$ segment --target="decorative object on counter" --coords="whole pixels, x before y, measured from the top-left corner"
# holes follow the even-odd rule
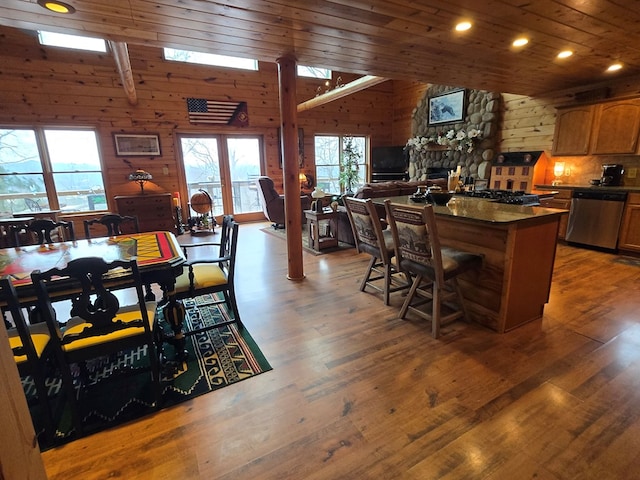
[[[434,204],[440,206],[448,205],[447,204],[451,199],[454,193],[440,190],[430,189],[430,190],[427,196],[429,201]]]
[[[311,197],[315,199],[322,198],[325,196],[325,192],[319,187],[315,187],[311,194]]]
[[[501,152],[495,158],[491,167],[490,188],[500,190],[520,190],[529,192],[533,189],[534,185],[543,184],[548,171],[553,169],[550,163],[551,161],[547,156],[544,151],[519,151],[517,152]]]
[[[139,169],[133,173],[129,174],[128,179],[139,184],[141,190],[141,194],[144,195],[144,186],[147,182],[153,178],[151,174],[143,170]]]
[[[337,212],[338,211],[339,203],[336,201],[332,201],[330,205],[331,208],[333,212]]]
[[[456,171],[451,170],[448,174],[448,190],[453,192],[459,189],[460,176],[461,172],[461,167],[462,166],[458,165]]]
[[[416,191],[411,197],[412,200],[416,202],[420,202],[421,203],[426,202],[428,193],[428,189],[427,185],[419,185]],[[436,188],[440,189],[440,186]]]

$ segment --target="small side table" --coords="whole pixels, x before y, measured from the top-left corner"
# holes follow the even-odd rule
[[[309,246],[316,251],[320,251],[329,248],[334,248],[338,246],[338,241],[337,237],[338,229],[338,214],[330,209],[326,209],[322,213],[311,210],[304,211],[308,226]]]

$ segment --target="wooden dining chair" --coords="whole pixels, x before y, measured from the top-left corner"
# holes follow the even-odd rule
[[[390,230],[383,230],[378,213],[371,199],[360,199],[352,197],[344,197],[344,203],[353,233],[358,253],[365,253],[371,256],[370,260],[360,285],[360,291],[365,291],[367,286],[383,294],[384,305],[389,305],[391,293],[408,289],[411,283],[408,273],[398,270],[394,262],[395,252],[392,234]]]
[[[223,219],[220,231],[220,242],[204,242],[182,245],[187,259],[186,267],[183,272],[176,280],[175,290],[177,299],[193,298],[200,295],[221,293],[223,298],[210,301],[208,305],[219,304],[225,304],[234,315],[227,321],[185,332],[188,335],[213,328],[218,328],[235,322],[241,329],[243,327],[236,300],[234,283],[236,254],[239,225],[231,215],[225,215]],[[189,252],[193,258],[189,261]]]
[[[75,429],[78,434],[83,434],[83,420],[86,400],[83,395],[91,382],[109,381],[124,375],[134,375],[150,371],[155,405],[159,407],[161,398],[159,357],[154,338],[156,301],[145,301],[138,267],[135,258],[125,261],[120,260],[109,262],[97,257],[85,257],[70,261],[65,268],[54,268],[44,272],[35,271],[30,275],[38,298],[39,308],[51,335],[51,342],[61,368],[64,389],[70,405]],[[88,360],[131,350],[146,346],[146,360],[140,368],[115,369],[106,377],[89,379],[87,369],[83,367]],[[67,289],[70,283],[77,285],[79,292],[72,298],[69,318],[62,324],[58,322],[56,307],[64,299],[55,295],[62,277]],[[115,289],[133,289],[136,302],[123,307],[114,293]],[[71,368],[72,364],[79,364],[81,388],[76,390]]]
[[[101,217],[83,221],[84,226],[85,238],[89,239],[92,238],[90,227],[96,223],[105,227],[107,236],[117,236],[123,234],[122,225],[125,224],[129,224],[128,233],[139,233],[140,231],[139,224],[137,216],[122,216],[118,214],[106,214]]]
[[[27,233],[33,233],[36,237],[37,244],[41,245],[54,243],[52,236],[53,231],[57,231],[59,237],[56,241],[76,241],[73,221],[57,221],[47,218],[36,218],[29,223],[26,229]],[[12,227],[15,246],[22,246],[28,244],[20,234],[21,228]]]
[[[433,208],[430,204],[420,207],[410,207],[392,204],[390,200],[386,198],[385,206],[390,227],[393,235],[398,268],[413,275],[413,282],[400,311],[399,317],[405,319],[408,310],[431,322],[432,337],[438,338],[441,325],[465,316],[464,299],[456,277],[465,272],[481,266],[482,256],[448,247],[441,247]],[[431,304],[431,311],[420,308],[426,304]],[[447,309],[446,314],[442,314],[443,306]]]
[[[9,277],[3,275],[0,279],[0,302],[4,315],[11,317],[5,321],[11,326],[7,330],[11,349],[21,377],[30,376],[33,380],[38,403],[44,425],[33,425],[36,432],[40,431],[39,435],[42,440],[51,441],[55,436],[55,430],[51,407],[49,401],[48,389],[45,382],[47,371],[53,371],[55,366],[50,335],[47,325],[43,323],[30,325],[26,322],[14,287]]]

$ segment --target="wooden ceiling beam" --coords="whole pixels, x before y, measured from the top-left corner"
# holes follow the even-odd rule
[[[128,51],[127,44],[123,42],[108,41],[110,47],[113,53],[116,66],[122,82],[129,104],[136,106],[138,101]]]
[[[371,87],[389,80],[386,78],[367,75],[348,83],[343,86],[334,88],[333,90],[315,97],[298,105],[297,110],[298,113],[317,107]]]

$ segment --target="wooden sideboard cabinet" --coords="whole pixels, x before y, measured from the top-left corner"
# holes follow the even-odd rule
[[[540,199],[540,206],[548,208],[554,208],[568,210],[570,209],[571,205],[572,190],[560,190],[554,197],[544,198]],[[559,226],[558,238],[565,240],[568,220],[568,213],[561,215]]]
[[[581,106],[566,108],[559,108],[557,114],[553,144],[553,155],[559,156],[566,155],[586,155],[589,150],[594,113],[594,105],[585,105]]]
[[[621,230],[618,245],[619,249],[640,252],[640,193],[630,193],[628,196],[624,211]]]
[[[127,196],[116,196],[115,199],[118,213],[123,216],[138,216],[139,225],[142,232],[153,231],[168,231],[175,232],[176,228],[172,196],[169,192],[165,194],[150,194]]]

